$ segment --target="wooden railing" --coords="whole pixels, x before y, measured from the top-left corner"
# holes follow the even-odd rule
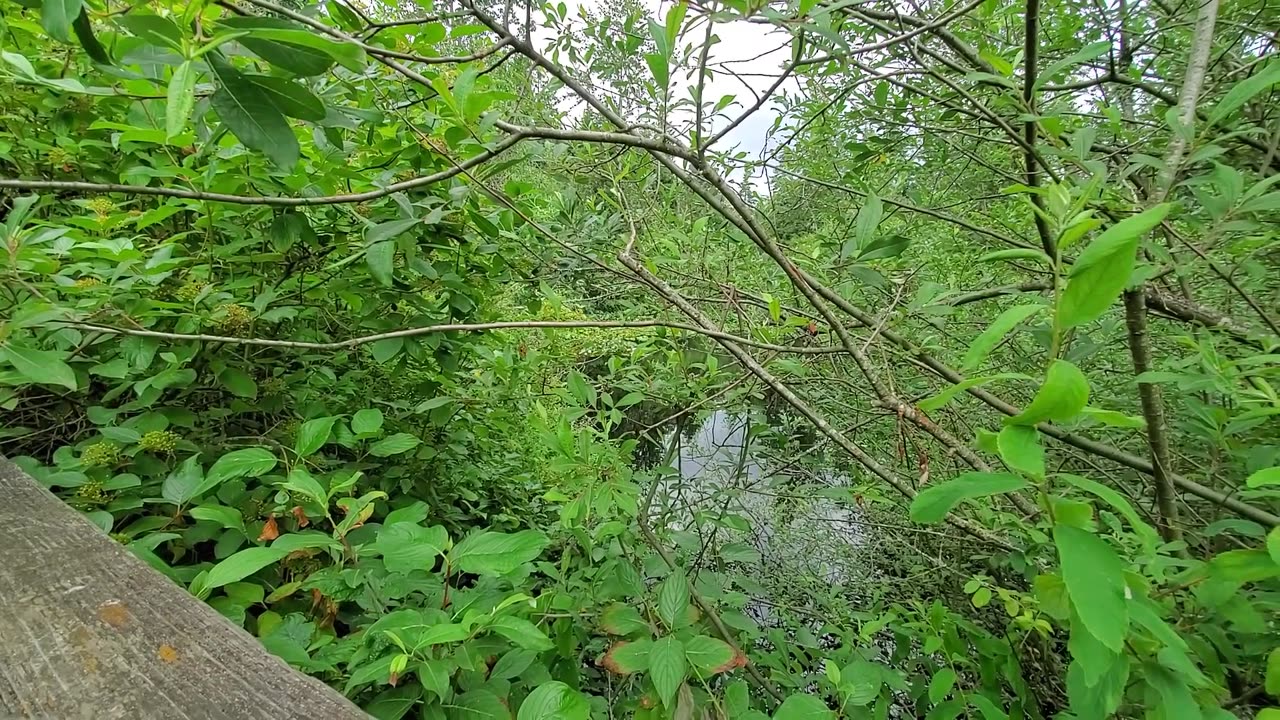
[[[7,460],[0,458],[0,717],[55,718],[59,720],[126,718],[202,719],[206,718],[323,719],[369,718],[330,687],[295,670],[268,652],[250,635],[137,558]]]

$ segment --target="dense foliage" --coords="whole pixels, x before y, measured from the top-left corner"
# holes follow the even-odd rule
[[[1254,2],[943,3],[759,2],[553,4],[209,1],[0,0],[0,234],[5,250],[0,308],[0,450],[132,552],[257,637],[272,654],[334,686],[378,718],[1183,718],[1280,717],[1280,473],[1280,246],[1278,5]],[[715,479],[688,460],[688,449],[725,421],[737,426],[734,462]],[[733,37],[766,38],[767,47],[731,47]]]

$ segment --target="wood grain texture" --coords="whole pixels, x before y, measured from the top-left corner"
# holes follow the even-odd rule
[[[0,717],[79,719],[169,718],[176,719],[252,718],[365,718],[369,717],[328,686],[295,670],[265,650],[253,637],[138,559],[4,458],[0,460]]]

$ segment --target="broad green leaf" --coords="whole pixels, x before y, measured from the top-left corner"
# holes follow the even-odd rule
[[[514,616],[500,616],[492,621],[489,625],[490,630],[504,637],[517,646],[530,651],[541,652],[552,648],[553,644],[546,634],[533,623],[526,619]]]
[[[277,459],[271,452],[263,448],[255,447],[234,451],[221,456],[208,471],[204,479],[196,488],[190,497],[196,497],[228,480],[243,477],[258,477],[272,470],[277,465]]]
[[[681,626],[687,622],[687,615],[690,599],[688,582],[682,571],[677,570],[672,572],[660,585],[658,589],[657,604],[658,615],[668,627],[673,628]]]
[[[238,552],[217,563],[208,573],[203,586],[211,590],[233,582],[237,582],[284,558],[291,550],[272,547],[252,547]]]
[[[806,694],[793,694],[785,699],[772,716],[773,720],[834,720],[835,715],[819,697]]]
[[[645,53],[644,58],[646,63],[649,67],[656,84],[660,92],[664,92],[669,83],[669,61],[668,57],[660,53]]]
[[[379,457],[386,457],[403,453],[413,449],[421,443],[420,439],[407,433],[396,433],[372,444],[369,449],[370,454]]]
[[[1166,202],[1123,220],[1109,228],[1087,245],[1071,268],[1070,276],[1057,308],[1058,322],[1063,329],[1069,329],[1093,321],[1104,313],[1123,292],[1132,274],[1141,237],[1161,222],[1168,214],[1172,206]]]
[[[1115,651],[1122,651],[1128,627],[1128,615],[1123,562],[1107,543],[1096,535],[1072,526],[1058,525],[1052,530],[1061,566],[1062,576],[1074,608],[1085,629],[1105,646]]]
[[[282,486],[286,489],[300,494],[315,502],[321,508],[327,510],[328,502],[328,494],[315,477],[299,464],[291,470]]]
[[[239,397],[253,399],[257,397],[258,387],[252,376],[243,370],[235,367],[226,367],[217,375],[224,387],[233,394]]]
[[[233,24],[224,20],[222,24],[249,30],[251,38],[278,42],[291,46],[307,48],[323,53],[344,67],[354,72],[363,71],[367,60],[364,50],[354,43],[336,41],[304,28],[295,29],[282,27],[245,27],[243,23]]]
[[[1001,458],[1011,469],[1031,476],[1037,479],[1043,479],[1045,475],[1045,453],[1039,439],[1039,432],[1033,427],[1018,425],[1006,425],[997,436],[997,444]]]
[[[20,375],[34,383],[63,386],[73,391],[77,389],[77,383],[74,371],[63,359],[70,354],[64,351],[47,351],[10,344],[3,346],[3,355]]]
[[[73,21],[80,15],[82,7],[82,0],[43,0],[41,7],[41,24],[50,35],[56,39],[65,42],[70,42],[70,37]]]
[[[548,537],[539,531],[527,530],[511,534],[488,531],[472,534],[455,545],[448,555],[453,567],[463,572],[487,575],[503,575],[538,557],[549,542]]]
[[[500,697],[488,689],[475,689],[457,696],[452,700],[443,704],[448,720],[510,720],[512,714]]]
[[[1145,539],[1154,543],[1159,539],[1158,533],[1142,519],[1125,497],[1113,489],[1087,478],[1071,474],[1062,474],[1057,476],[1077,488],[1093,495],[1103,500],[1124,517],[1130,524],[1134,531]]]
[[[917,403],[917,407],[926,412],[932,412],[944,407],[959,394],[975,387],[979,387],[998,380],[1032,380],[1030,376],[1019,373],[1000,373],[991,375],[969,378],[950,386],[933,396]]]
[[[214,504],[192,507],[188,512],[194,519],[198,520],[215,522],[225,528],[244,530],[243,518],[241,512],[235,508]]]
[[[1033,425],[1046,421],[1062,421],[1069,420],[1078,415],[1088,402],[1089,386],[1084,374],[1073,364],[1064,360],[1054,360],[1047,371],[1045,379],[1031,403],[1017,416],[1005,419],[1005,424]]]
[[[876,235],[876,231],[880,224],[883,216],[883,203],[877,195],[869,193],[857,214],[855,221],[855,237],[856,245],[859,250],[867,248]]]
[[[377,433],[381,428],[384,421],[383,413],[379,409],[373,408],[368,408],[356,412],[352,417],[351,426],[352,432],[358,435]]]
[[[667,636],[654,641],[649,652],[649,664],[648,673],[664,706],[669,708],[673,707],[673,701],[680,686],[684,681],[688,672],[684,645],[673,636]]]
[[[956,672],[947,666],[938,670],[931,679],[928,688],[928,697],[931,704],[936,705],[944,699],[949,696],[956,682],[957,678]]]
[[[954,479],[929,487],[918,494],[912,501],[909,513],[912,521],[929,525],[942,521],[950,510],[961,501],[1016,491],[1028,486],[1025,479],[1009,473],[993,473],[973,472],[964,474]]]
[[[1143,677],[1154,690],[1159,698],[1158,702],[1165,720],[1202,720],[1203,716],[1199,704],[1184,679],[1161,664],[1146,661],[1143,665]]]
[[[193,62],[185,61],[174,70],[167,89],[166,119],[166,137],[172,138],[178,135],[185,129],[195,103],[194,91],[197,72]]]
[[[326,73],[334,65],[334,58],[324,51],[315,48],[248,35],[238,39],[239,43],[273,66],[298,76],[308,77]],[[221,20],[219,24],[233,31],[251,32],[255,30],[270,29],[308,32],[303,26],[285,19],[266,17],[247,17],[228,17]]]
[[[327,114],[322,101],[301,84],[288,78],[256,74],[243,74],[241,78],[257,87],[284,116],[310,121],[319,121],[324,119]]]
[[[375,280],[385,287],[390,287],[393,282],[396,245],[393,241],[382,241],[374,243],[368,247],[365,257],[367,266],[370,274]]]
[[[621,675],[626,675],[649,670],[650,654],[654,642],[648,638],[642,638],[635,641],[622,641],[614,643],[600,660],[600,665],[611,672]]]
[[[728,671],[735,654],[733,649],[724,641],[704,635],[697,635],[685,641],[685,655],[690,665],[698,669],[711,674]]]
[[[967,373],[978,367],[987,356],[1014,327],[1043,310],[1045,305],[1020,305],[1007,308],[972,342],[961,363],[961,369]]]
[[[270,98],[256,85],[248,81],[237,71],[224,61],[218,60],[216,52],[208,55],[220,86],[210,99],[211,105],[228,128],[246,147],[263,153],[282,169],[290,171],[299,159],[300,149],[292,128],[284,116],[271,102]]]
[[[383,526],[378,532],[376,540],[371,549],[382,555],[385,568],[391,572],[411,572],[416,570],[429,571],[434,566],[436,557],[443,553],[449,540],[447,531],[441,526],[426,528],[408,522],[400,522]]]
[[[1247,478],[1246,483],[1247,487],[1251,488],[1255,488],[1274,485],[1280,485],[1280,466],[1276,466],[1257,471],[1253,473]]]
[[[72,29],[82,47],[94,62],[106,65],[112,65],[112,58],[96,37],[88,13],[80,12],[72,23]]]
[[[1080,413],[1092,420],[1109,426],[1136,429],[1143,429],[1146,424],[1144,419],[1140,417],[1127,415],[1121,412],[1090,407],[1085,407]]]
[[[582,694],[559,681],[551,681],[542,684],[531,692],[522,703],[517,714],[517,720],[587,720],[590,716],[590,705]]]
[[[334,425],[338,418],[332,416],[309,420],[301,424],[298,429],[294,447],[295,453],[302,458],[310,456],[316,452],[328,442]]]
[[[1263,69],[1234,85],[1228,93],[1214,107],[1209,116],[1209,125],[1219,123],[1255,96],[1280,81],[1280,62],[1271,61]]]
[[[518,676],[531,666],[537,658],[537,654],[527,650],[517,648],[509,651],[500,657],[491,670],[489,676],[494,679],[510,679]]]
[[[1280,566],[1280,527],[1275,527],[1267,534],[1265,542],[1267,551],[1273,562]]]
[[[623,636],[649,631],[649,625],[635,608],[621,603],[614,603],[601,613],[599,624],[601,628],[611,635],[619,635]]]
[[[761,555],[759,551],[752,547],[743,543],[727,543],[720,547],[720,554],[723,559],[728,562],[742,562],[752,564],[760,563]]]
[[[183,34],[179,27],[170,20],[154,14],[137,12],[130,12],[115,17],[114,22],[123,27],[132,34],[145,40],[154,45],[180,51],[182,50]]]
[[[161,494],[164,499],[175,505],[182,505],[195,496],[196,489],[200,487],[204,478],[203,469],[199,461],[200,455],[194,455],[189,457],[176,469],[167,476],[162,485]]]

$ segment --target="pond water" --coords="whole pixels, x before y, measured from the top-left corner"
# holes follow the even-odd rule
[[[672,467],[679,472],[662,486],[668,505],[716,516],[727,515],[744,519],[748,529],[720,530],[715,534],[721,547],[728,542],[749,545],[762,557],[753,574],[778,576],[778,568],[787,571],[782,577],[803,578],[826,586],[854,584],[870,570],[865,555],[873,550],[876,539],[846,490],[853,483],[837,472],[787,466],[806,450],[787,444],[781,460],[777,449],[764,447],[749,430],[749,418],[716,409],[694,429],[687,429],[676,439],[674,430],[666,440],[677,443]],[[668,527],[677,528],[690,513],[677,510],[668,516]]]

